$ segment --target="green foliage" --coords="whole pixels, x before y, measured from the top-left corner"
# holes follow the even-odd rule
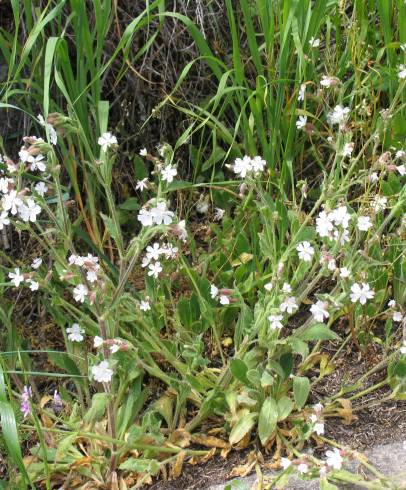
[[[11,1],[14,30],[0,29],[0,47],[8,69],[0,90],[0,111],[21,111],[43,140],[25,140],[24,149],[31,156],[41,154],[47,171],[45,177],[21,159],[16,171],[2,156],[1,169],[22,200],[33,195],[42,213],[29,219],[6,213],[19,235],[35,242],[44,261],[36,270],[12,253],[2,253],[1,300],[0,412],[2,437],[7,453],[10,483],[26,488],[44,483],[49,488],[55,475],[108,485],[116,476],[137,480],[136,488],[168,467],[174,476],[187,458],[210,458],[214,453],[192,444],[224,449],[243,448],[254,442],[298,458],[275,482],[281,486],[304,460],[309,466],[308,477],[319,476],[326,462],[300,455],[304,443],[317,438],[325,416],[352,421],[351,401],[363,396],[364,382],[374,370],[322,399],[320,409],[314,386],[334,370],[334,362],[349,343],[362,352],[373,342],[387,368],[387,378],[367,388],[369,392],[388,384],[395,398],[405,399],[405,346],[396,312],[404,316],[406,262],[404,257],[406,196],[402,148],[405,137],[405,81],[397,74],[405,56],[400,45],[406,41],[405,23],[395,26],[394,18],[406,19],[404,2],[356,2],[347,8],[335,0],[224,1],[229,30],[227,50],[215,50],[200,28],[183,13],[168,10],[164,1],[146,2],[144,10],[128,24],[111,50],[115,3],[108,0],[35,2]],[[130,155],[134,194],[121,196],[117,190],[117,158],[123,150],[119,128],[114,129],[105,81],[109,74],[118,83],[131,65],[144,60],[166,22],[182,23],[201,55],[182,68],[173,90],[158,105],[151,119],[166,105],[176,106],[182,118],[183,133],[173,147],[161,141],[157,154]],[[60,333],[65,350],[29,350],[16,325],[20,292],[30,287],[41,319],[46,313]],[[204,64],[214,89],[199,101],[183,98],[182,91],[198,62]],[[20,392],[24,384],[35,386],[24,423],[17,424]],[[335,488],[333,484],[360,480],[349,472],[329,469],[321,487]],[[262,156],[267,168],[237,172],[236,158]],[[31,457],[23,461],[20,440],[32,436]],[[348,107],[349,114],[336,124],[331,114],[338,107]],[[110,130],[119,140],[103,147],[98,138]],[[43,178],[49,189],[42,197],[33,186]],[[24,273],[20,285],[11,279],[16,267]],[[330,214],[328,233],[320,232],[320,222]],[[47,358],[47,368],[38,368],[37,353]],[[193,166],[189,175],[184,161],[185,149]],[[62,400],[47,396],[57,385]],[[6,155],[14,141],[5,141],[1,151]],[[77,323],[80,340],[68,332]],[[359,218],[370,218],[366,228],[359,225]],[[171,181],[163,172],[176,169]],[[34,116],[40,111],[44,117],[43,125]],[[378,22],[379,30],[370,25],[371,17]],[[8,209],[2,197],[1,212]],[[55,130],[58,145],[51,142]],[[138,186],[146,178],[145,190]]]

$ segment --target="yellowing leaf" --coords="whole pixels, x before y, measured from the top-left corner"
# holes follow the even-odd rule
[[[252,260],[253,256],[252,254],[247,253],[243,253],[238,257],[239,258],[235,260],[230,264],[234,267],[240,266],[241,265],[247,263]]]
[[[179,477],[181,474],[186,454],[184,451],[181,451],[177,456],[174,462],[171,467],[170,471],[170,475],[171,479],[175,479]]]
[[[224,448],[228,448],[231,446],[227,442],[221,439],[211,436],[193,436],[193,439],[192,437],[193,442],[207,447],[212,447],[224,449]]]

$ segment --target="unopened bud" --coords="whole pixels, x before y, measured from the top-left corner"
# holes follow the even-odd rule
[[[92,292],[89,292],[88,296],[89,300],[89,302],[92,306],[95,303],[96,299],[96,293],[95,291],[90,291]]]
[[[75,276],[76,275],[72,272],[66,272],[60,276],[60,280],[64,281],[68,281],[74,278]]]

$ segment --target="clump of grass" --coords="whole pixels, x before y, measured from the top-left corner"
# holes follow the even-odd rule
[[[32,118],[36,136],[25,135],[19,153],[1,155],[1,227],[4,239],[13,229],[37,242],[41,253],[30,263],[6,257],[1,287],[14,302],[22,290],[29,291],[60,331],[65,350],[42,350],[55,367],[55,371],[36,371],[12,321],[13,308],[1,308],[6,350],[1,356],[0,411],[5,445],[19,476],[10,469],[10,481],[25,488],[43,484],[47,489],[61,475],[73,488],[91,480],[117,489],[119,480],[137,489],[168,468],[172,477],[179,476],[185,460],[205,461],[221,448],[224,454],[257,441],[264,451],[271,451],[283,471],[276,480],[280,485],[294,474],[306,479],[319,478],[323,486],[364,480],[340,469],[357,453],[323,437],[326,417],[353,421],[353,401],[386,385],[391,389],[390,399],[405,397],[405,258],[405,150],[402,146],[405,86],[403,32],[394,31],[392,17],[406,15],[401,1],[391,9],[365,10],[359,1],[351,9],[341,2],[240,2],[237,7],[226,1],[232,43],[227,59],[216,58],[201,32],[186,16],[164,10],[163,2],[153,2],[127,27],[110,60],[104,60],[103,49],[112,19],[110,2],[94,2],[94,18],[82,2],[72,2],[70,21],[77,36],[76,56],[70,52],[62,32],[39,42],[53,20],[61,18],[65,2],[49,6],[25,19],[30,33],[24,46],[18,46],[19,9],[12,3],[17,35],[2,37],[9,68],[1,109],[23,110]],[[161,141],[157,151],[144,148],[135,157],[135,194],[124,200],[114,193],[114,164],[120,152],[120,137],[109,124],[110,103],[103,99],[102,77],[115,59],[126,60],[134,35],[156,17],[163,23],[168,16],[185,24],[219,86],[203,105],[176,99],[177,91],[189,74],[191,65],[185,67],[173,92],[161,104],[175,104],[190,124],[174,147]],[[380,346],[385,378],[365,388],[364,383],[376,370],[367,371],[356,383],[320,399],[314,387],[334,371],[336,358],[350,344],[362,356],[370,345]],[[35,434],[37,442],[23,460],[15,416],[19,409],[25,417],[19,432]],[[178,150],[187,145],[194,167],[193,179],[185,182]],[[43,79],[30,81],[28,90],[23,71],[43,55]],[[303,453],[304,444],[335,444],[319,458]],[[42,393],[34,379],[53,380],[52,393]],[[382,19],[382,36],[369,27],[369,15]],[[386,478],[361,459],[380,485],[386,485]],[[140,57],[155,39],[153,32]],[[37,105],[45,116],[34,117]],[[328,342],[335,354],[323,348]]]

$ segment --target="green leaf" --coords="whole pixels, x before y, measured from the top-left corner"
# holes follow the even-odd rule
[[[299,410],[304,406],[308,397],[310,390],[310,382],[307,377],[303,377],[295,376],[293,380],[293,389],[296,405]]]
[[[237,443],[249,432],[250,432],[254,425],[258,415],[257,413],[247,413],[241,417],[233,428],[230,434],[229,439],[230,444],[233,445]]]
[[[289,416],[292,411],[294,407],[294,404],[290,398],[286,396],[283,396],[282,398],[278,400],[277,404],[278,416],[278,421],[284,420],[285,419]]]
[[[289,338],[289,343],[291,344],[292,350],[294,353],[298,354],[302,357],[303,361],[308,355],[309,351],[308,344],[302,340],[298,338],[294,337]]]
[[[92,398],[92,403],[90,408],[83,419],[87,423],[93,423],[102,419],[104,415],[105,411],[107,405],[108,397],[106,393],[95,393]]]
[[[325,478],[322,478],[320,481],[320,490],[339,490],[337,486],[328,482]]]
[[[263,446],[266,444],[272,434],[276,429],[278,417],[278,407],[276,402],[273,398],[269,397],[264,402],[261,408],[259,416],[258,429],[259,437]]]
[[[155,475],[159,472],[160,464],[155,460],[149,459],[129,458],[120,465],[118,469],[124,470],[128,470],[133,471],[139,473],[147,473],[151,475]]]
[[[75,432],[63,438],[59,441],[57,448],[55,456],[55,462],[63,460],[63,459],[68,452],[69,450],[74,444],[78,436],[78,432]]]
[[[113,238],[116,243],[119,239],[119,234],[115,226],[113,219],[109,217],[102,213],[100,213],[106,228],[111,237]]]
[[[140,207],[140,205],[138,201],[135,197],[129,197],[128,199],[118,206],[120,208],[119,209],[127,211],[135,211],[139,209]]]
[[[60,368],[65,370],[70,375],[79,377],[78,381],[83,382],[81,378],[81,373],[76,364],[71,358],[68,353],[64,352],[58,352],[54,351],[52,352],[48,351],[48,355],[50,359]]]
[[[242,360],[238,359],[232,359],[230,363],[230,370],[234,377],[240,381],[245,385],[249,385],[250,383],[247,377],[248,368],[246,364]]]
[[[5,401],[0,401],[0,418],[2,434],[2,437],[5,443],[11,462],[17,466],[25,479],[21,482],[22,488],[26,488],[26,482],[29,482],[29,478],[24,465],[22,457],[21,448],[18,435],[16,422],[13,410],[9,402]],[[1,371],[0,376],[3,377],[3,373]]]
[[[313,325],[308,328],[302,333],[301,332],[299,336],[301,340],[309,341],[320,340],[340,340],[340,337],[334,332],[328,328],[324,323],[318,323]]]

